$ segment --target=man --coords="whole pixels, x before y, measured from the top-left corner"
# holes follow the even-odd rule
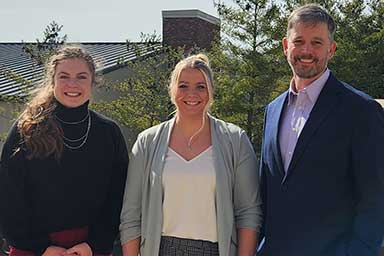
[[[380,105],[367,95],[338,80],[327,67],[327,63],[334,55],[336,48],[334,39],[335,25],[331,16],[321,6],[310,4],[296,9],[289,17],[286,37],[282,40],[284,52],[293,73],[289,89],[266,107],[261,167],[263,204],[265,218],[263,230],[264,239],[260,245],[260,256],[377,256],[384,230],[384,113]]]

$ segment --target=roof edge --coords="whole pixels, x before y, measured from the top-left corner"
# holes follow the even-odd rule
[[[162,10],[162,15],[163,19],[166,18],[198,18],[206,21],[211,23],[215,25],[220,25],[220,19],[214,16],[201,11],[197,9],[189,9],[185,10]]]

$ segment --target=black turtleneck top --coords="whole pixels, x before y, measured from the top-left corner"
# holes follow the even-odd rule
[[[50,233],[64,230],[87,227],[89,231],[87,241],[95,254],[107,254],[111,252],[113,247],[113,242],[117,235],[128,162],[128,155],[124,139],[118,126],[111,120],[93,111],[88,110],[88,102],[77,108],[68,108],[58,103],[53,116],[63,129],[65,137],[71,140],[75,140],[85,135],[88,129],[88,114],[91,119],[88,136],[84,144],[79,149],[71,149],[65,146],[61,159],[57,161],[53,156],[43,159],[27,160],[25,146],[21,145],[21,150],[14,155],[14,150],[20,146],[21,140],[16,123],[12,128],[4,145],[1,157],[0,180],[0,231],[10,244],[19,249],[33,252],[39,256],[48,246],[53,245],[49,238]],[[76,142],[64,141],[70,146],[78,146],[82,141]],[[81,122],[76,124],[65,124],[69,122]]]

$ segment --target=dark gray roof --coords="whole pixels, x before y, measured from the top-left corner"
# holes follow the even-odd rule
[[[14,96],[21,97],[26,96],[43,77],[44,69],[42,65],[38,66],[34,66],[33,61],[23,52],[23,43],[0,43],[0,96]],[[137,47],[138,51],[127,48],[127,44],[123,42],[111,43],[113,42],[108,42],[104,43],[82,43],[78,44],[87,50],[96,60],[102,63],[101,73],[106,73],[118,69],[128,61],[151,54],[155,53],[161,49],[161,43],[150,45],[143,43],[132,43]],[[30,82],[25,83],[25,79]]]

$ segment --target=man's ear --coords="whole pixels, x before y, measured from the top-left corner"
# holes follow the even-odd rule
[[[283,51],[284,51],[285,56],[287,56],[288,45],[288,41],[287,37],[284,37],[282,40]]]
[[[335,41],[332,41],[331,44],[328,55],[329,59],[331,59],[334,55],[335,52],[337,48],[337,45]]]

